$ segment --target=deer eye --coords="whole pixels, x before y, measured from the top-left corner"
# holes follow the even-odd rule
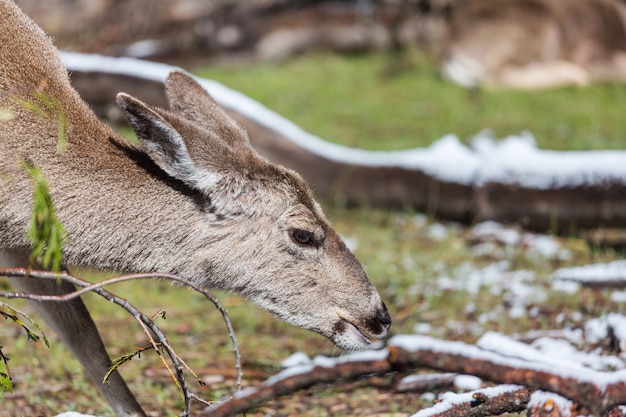
[[[291,232],[291,237],[293,241],[300,245],[305,246],[317,246],[317,241],[316,241],[314,233],[303,229],[293,229]]]

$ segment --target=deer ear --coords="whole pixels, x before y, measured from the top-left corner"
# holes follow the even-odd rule
[[[180,133],[166,120],[161,115],[144,103],[124,93],[119,93],[116,98],[117,103],[124,112],[137,135],[143,150],[153,161],[159,167],[169,175],[184,182],[190,186],[206,193],[210,192],[214,187],[218,179],[218,175],[196,166],[190,156],[184,140]]]
[[[165,84],[166,95],[172,111],[199,126],[213,132],[235,150],[240,149],[252,150],[246,131],[226,113],[224,109],[217,103],[201,85],[188,75],[179,71],[173,71],[168,74]]]

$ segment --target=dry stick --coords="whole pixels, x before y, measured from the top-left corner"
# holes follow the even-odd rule
[[[519,412],[525,410],[530,398],[530,393],[526,387],[514,385],[504,385],[500,386],[487,388],[461,394],[450,393],[450,392],[444,394],[442,400],[432,407],[421,410],[413,417],[455,417],[459,416],[470,417],[480,417],[500,415],[504,413]]]
[[[155,334],[167,352],[176,370],[176,379],[183,394],[185,407],[184,415],[189,415],[189,400],[194,399],[205,404],[209,403],[194,394],[190,393],[184,377],[181,364],[182,360],[175,352],[173,348],[165,336],[151,319],[143,314],[126,300],[106,291],[102,287],[115,283],[139,279],[152,278],[166,279],[181,283],[202,294],[211,301],[222,315],[228,329],[236,359],[237,379],[237,390],[241,388],[242,379],[241,358],[233,328],[227,313],[216,298],[209,293],[192,282],[176,275],[166,274],[134,274],[108,279],[95,284],[82,280],[65,273],[55,273],[44,271],[32,271],[21,268],[0,270],[0,276],[17,277],[29,277],[41,279],[61,279],[83,288],[74,292],[59,296],[40,295],[6,292],[0,292],[0,297],[11,298],[20,298],[38,301],[66,301],[78,297],[87,292],[94,292],[106,299],[119,305],[127,311],[139,322],[156,352],[163,359],[156,343],[147,329],[148,328]],[[185,363],[184,365],[197,378],[195,374]],[[167,369],[172,374],[166,362],[164,362]]]
[[[214,404],[200,416],[206,417],[223,417],[237,414],[258,406],[265,401],[320,383],[334,382],[340,379],[352,379],[371,374],[385,374],[391,370],[391,365],[387,359],[370,360],[366,360],[337,363],[330,367],[318,365],[313,365],[289,368],[270,378],[261,385],[254,388],[249,388],[238,393],[232,398],[224,402]]]

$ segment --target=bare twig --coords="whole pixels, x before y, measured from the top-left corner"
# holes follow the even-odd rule
[[[184,415],[189,415],[191,399],[198,400],[203,403],[208,403],[190,392],[184,377],[183,367],[189,370],[200,384],[201,382],[197,376],[175,352],[168,340],[151,318],[145,315],[126,300],[106,290],[102,287],[113,284],[126,281],[149,278],[156,278],[170,280],[187,286],[200,293],[213,303],[221,314],[228,329],[236,359],[237,379],[237,388],[240,389],[242,380],[241,358],[233,328],[227,313],[216,298],[193,282],[178,276],[169,274],[132,274],[108,279],[95,284],[75,277],[65,272],[55,273],[44,271],[32,271],[21,268],[0,270],[0,275],[10,277],[34,279],[63,280],[80,288],[75,291],[67,294],[54,296],[50,295],[41,295],[13,292],[0,292],[0,297],[12,299],[19,298],[37,301],[66,301],[78,297],[87,292],[93,292],[120,306],[130,313],[141,326],[148,338],[152,347],[158,354],[180,389],[184,402]],[[161,348],[167,353],[176,372],[172,372],[162,355]],[[152,334],[156,336],[157,341],[153,339]],[[113,365],[112,370],[120,365]]]

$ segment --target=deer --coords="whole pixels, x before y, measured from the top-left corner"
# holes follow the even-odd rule
[[[172,71],[164,82],[169,109],[154,107],[121,92],[116,100],[138,137],[138,143],[130,142],[97,117],[70,84],[70,78],[51,39],[10,0],[0,0],[0,163],[0,267],[32,267],[26,231],[33,202],[32,183],[23,161],[38,167],[49,184],[56,215],[66,230],[62,265],[128,273],[139,272],[175,274],[208,289],[219,289],[236,293],[288,323],[318,333],[344,350],[365,350],[388,335],[391,322],[390,313],[363,268],[327,220],[311,189],[298,173],[266,160],[252,148],[248,135],[192,77],[181,71]],[[121,376],[114,371],[106,387],[101,382],[111,362],[97,328],[81,298],[66,302],[34,302],[38,312],[83,366],[117,416],[142,416],[146,415]],[[75,287],[62,283],[13,278],[14,286],[27,293],[52,295],[70,293]],[[59,149],[59,123],[63,123],[66,142],[64,149]],[[39,106],[40,112],[33,111],[25,102]]]
[[[567,85],[584,86],[594,82],[623,82],[626,78],[626,10],[620,0],[468,0],[454,3],[448,25],[448,38],[445,48],[442,71],[447,78],[465,87],[504,87],[526,89],[540,89]]]

